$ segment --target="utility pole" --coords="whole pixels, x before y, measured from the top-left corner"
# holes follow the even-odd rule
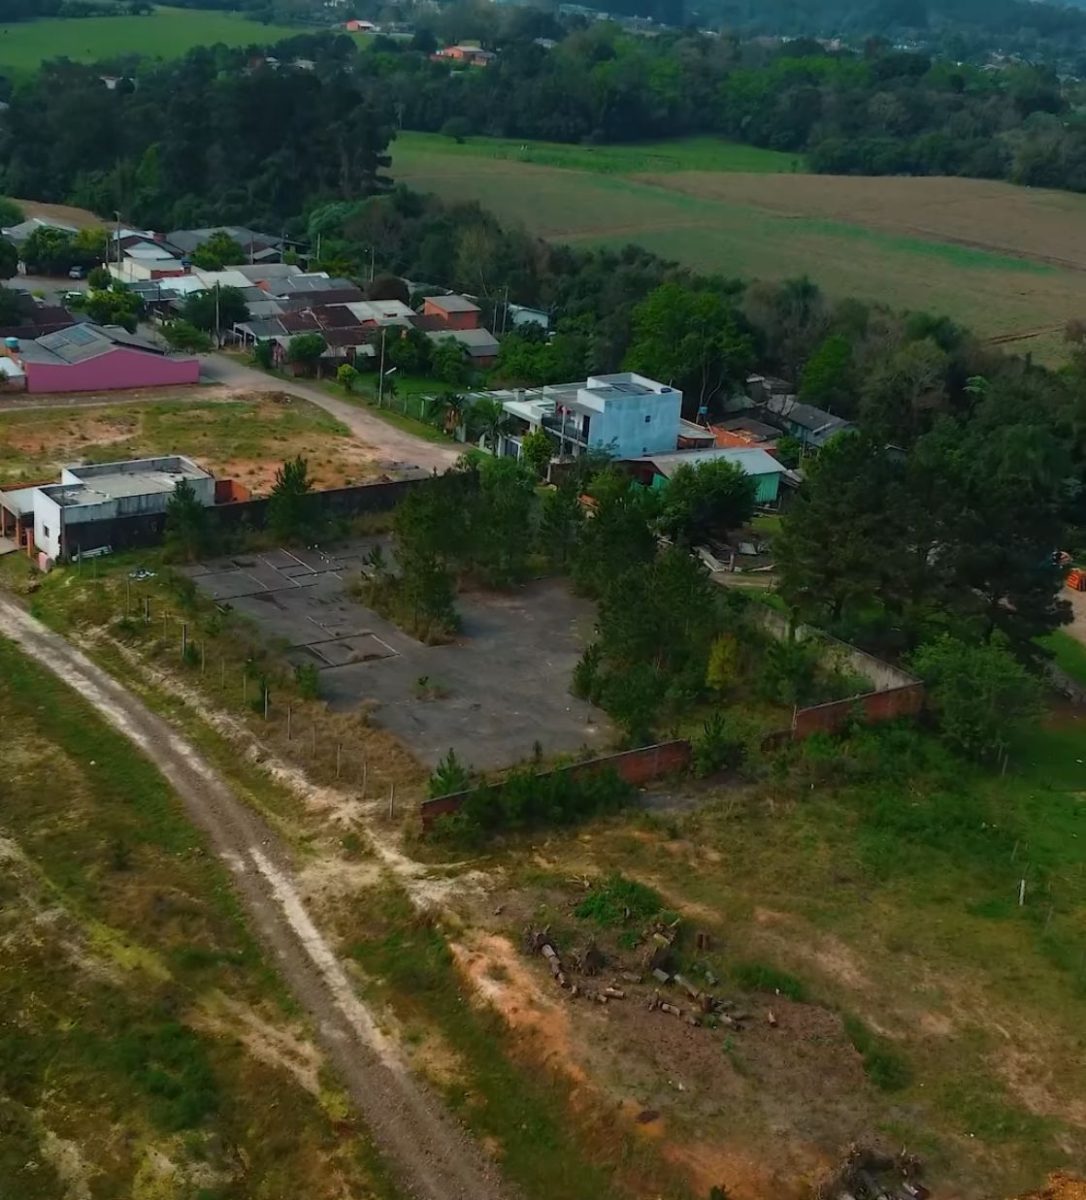
[[[375,247],[371,245],[370,250],[370,259],[369,282],[372,283],[375,277]]]
[[[381,333],[381,341],[379,371],[379,379],[378,408],[382,407],[383,399],[385,351],[386,334],[387,330],[386,327],[382,326]]]
[[[220,307],[220,284],[216,282],[215,289],[215,321],[216,343],[217,348],[221,348],[221,330]]]

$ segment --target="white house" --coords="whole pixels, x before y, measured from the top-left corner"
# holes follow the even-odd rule
[[[112,520],[137,514],[163,513],[178,483],[184,479],[190,483],[199,501],[208,508],[215,503],[215,480],[211,474],[183,456],[167,457],[63,468],[60,483],[34,488],[28,498],[33,508],[34,545],[51,560],[56,561],[110,544],[109,529]]]
[[[554,440],[558,455],[578,455],[589,449],[603,450],[616,458],[626,459],[676,451],[681,429],[682,393],[676,389],[632,372],[589,377],[585,382],[548,386],[527,391],[494,392],[516,427],[507,437],[503,453],[518,455],[520,438],[531,430],[543,428]]]

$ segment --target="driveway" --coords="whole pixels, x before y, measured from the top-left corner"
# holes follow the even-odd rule
[[[405,470],[412,467],[443,471],[454,464],[462,452],[461,447],[428,441],[389,424],[365,409],[334,397],[322,390],[298,380],[273,377],[224,355],[211,354],[201,358],[201,378],[232,388],[251,391],[279,391],[300,397],[320,407],[348,427],[354,435],[374,448],[387,462],[382,464],[386,469]]]
[[[205,832],[212,849],[230,871],[237,895],[279,974],[301,1008],[307,1012],[329,1061],[338,1073],[380,1153],[393,1169],[406,1195],[421,1200],[506,1200],[511,1195],[494,1163],[448,1114],[434,1094],[411,1075],[398,1046],[383,1032],[374,1013],[362,1002],[337,954],[314,923],[297,889],[290,855],[272,828],[234,794],[220,775],[177,730],[63,638],[46,628],[12,599],[0,593],[0,627],[23,651],[54,673],[140,749],[172,786],[194,824]]]

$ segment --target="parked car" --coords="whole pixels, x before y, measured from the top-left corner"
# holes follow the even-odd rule
[[[68,273],[68,278],[75,280],[81,280],[85,278],[87,273],[86,268],[79,266],[73,266]]]

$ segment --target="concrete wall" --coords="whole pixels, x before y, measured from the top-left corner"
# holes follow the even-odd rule
[[[62,472],[62,483],[90,483],[99,478],[118,475],[128,475],[155,472],[180,475],[187,472],[192,473],[188,480],[198,501],[205,506],[214,505],[216,495],[216,482],[213,476],[205,472],[189,459],[175,455],[108,463],[93,464],[65,468]],[[117,499],[117,516],[140,512],[164,510],[172,493],[153,493]]]
[[[540,772],[539,777],[565,773],[577,778],[611,769],[629,783],[638,786],[685,770],[689,765],[691,757],[691,744],[683,739],[667,742],[596,758],[558,769],[553,772]],[[479,791],[491,790],[489,785],[482,789],[471,789],[422,802],[420,809],[423,832],[427,832],[439,817],[457,812],[468,797]]]
[[[194,384],[199,381],[199,361],[194,358],[174,358],[123,347],[118,348],[82,363],[70,364],[26,362],[27,391],[31,393],[108,391],[132,388]]]
[[[61,556],[62,529],[61,507],[51,498],[40,492],[35,496],[34,513],[34,542],[38,549],[47,554],[49,558],[56,560]]]
[[[146,512],[127,516],[109,516],[71,527],[64,550],[65,555],[108,545],[117,551],[158,545],[164,540],[165,512]],[[409,490],[425,480],[413,479],[314,492],[315,501],[322,511],[331,516],[347,517],[364,513],[391,510]],[[225,531],[262,529],[266,522],[268,499],[261,498],[217,505],[210,510],[212,522]]]
[[[923,683],[908,672],[810,626],[798,625],[793,632],[798,641],[815,640],[823,647],[822,662],[827,667],[860,675],[870,682],[872,689],[844,699],[795,710],[791,728],[770,733],[762,742],[764,750],[774,748],[790,740],[798,740],[820,732],[833,732],[858,719],[868,724],[872,724],[918,714],[924,707],[925,691]],[[781,640],[789,636],[790,626],[788,619],[770,608],[756,607],[751,614],[753,620],[772,636]]]

